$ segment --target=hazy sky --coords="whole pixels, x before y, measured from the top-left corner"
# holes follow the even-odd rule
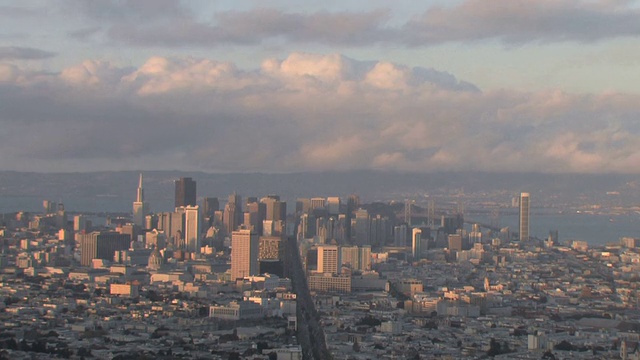
[[[313,170],[382,169],[427,172],[446,170],[574,172],[640,172],[640,2],[620,0],[567,1],[563,0],[331,1],[276,1],[68,0],[0,1],[0,169],[36,171],[144,170],[159,169],[257,172],[284,172]]]

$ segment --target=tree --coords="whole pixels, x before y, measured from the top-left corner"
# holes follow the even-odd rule
[[[490,346],[488,352],[487,350],[487,355],[493,357],[497,355],[501,354],[502,348],[499,342],[497,341],[493,338],[491,338],[490,341]]]
[[[562,341],[554,347],[554,349],[564,351],[572,351],[576,350],[575,346],[574,346],[569,342],[565,340]]]
[[[92,356],[91,351],[92,350],[82,347],[78,349],[77,355],[83,357],[88,357]]]
[[[361,319],[355,324],[358,325],[363,325],[372,327],[381,325],[381,321],[378,319],[370,315],[367,315]]]
[[[271,347],[270,347],[268,343],[264,341],[258,341],[256,345],[258,351],[262,353],[263,351],[264,350],[273,348]]]

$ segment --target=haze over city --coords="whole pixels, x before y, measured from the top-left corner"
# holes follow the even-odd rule
[[[399,0],[309,1],[149,0],[0,0],[0,360],[65,358],[72,359],[364,360],[377,359],[603,359],[640,360],[640,141],[640,0]]]
[[[639,14],[638,1],[397,1],[310,2],[158,1],[0,1],[0,168],[7,170],[50,172],[110,170],[192,170],[212,172],[280,172],[367,169],[420,172],[472,170],[521,172],[636,173],[640,155],[638,116],[640,112],[640,89],[633,79],[640,78]]]

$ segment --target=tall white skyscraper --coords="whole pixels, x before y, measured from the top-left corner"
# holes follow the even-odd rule
[[[133,220],[134,224],[139,226],[144,229],[145,225],[145,218],[147,211],[147,206],[144,201],[143,180],[143,176],[140,172],[139,181],[139,185],[137,189],[137,193],[136,200],[133,204]]]
[[[242,278],[253,275],[258,275],[259,269],[259,264],[258,260],[259,256],[259,239],[258,234],[248,229],[241,229],[232,232],[231,251],[231,278],[234,280],[238,278]]]
[[[520,194],[519,209],[519,231],[520,241],[525,241],[529,240],[530,236],[530,194],[524,192]]]
[[[184,228],[185,250],[191,252],[199,252],[200,248],[201,222],[200,220],[199,207],[198,205],[194,206],[186,206],[184,214],[185,223]]]

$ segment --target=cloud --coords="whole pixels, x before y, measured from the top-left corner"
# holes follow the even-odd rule
[[[299,13],[289,13],[274,9],[256,9],[247,11],[230,11],[216,13],[212,23],[199,21],[190,16],[178,16],[166,21],[152,21],[143,25],[132,22],[115,23],[108,31],[108,35],[114,40],[135,45],[180,47],[192,45],[201,46],[214,46],[228,44],[256,45],[268,41],[279,41],[297,43],[313,43],[337,45],[353,45],[370,44],[384,41],[392,35],[382,27],[388,16],[388,11],[381,10],[359,13],[336,12]]]
[[[109,83],[118,83],[122,77],[129,73],[133,69],[129,68],[119,68],[114,66],[109,62],[94,60],[87,60],[80,64],[66,68],[59,74],[58,79],[68,84],[84,90],[88,86],[92,86],[105,85]]]
[[[448,42],[467,42],[495,40],[508,44],[567,42],[591,42],[620,37],[638,37],[640,33],[640,9],[631,1],[585,0],[581,1],[559,0],[493,0],[466,0],[450,6],[432,6],[423,13],[405,21],[395,18],[391,9],[377,9],[365,11],[333,11],[292,12],[274,8],[256,8],[240,11],[220,11],[210,14],[202,14],[181,2],[173,0],[151,1],[116,0],[108,1],[70,1],[70,7],[84,14],[91,22],[91,30],[95,31],[96,21],[104,26],[106,35],[113,41],[137,46],[196,47],[224,46],[229,44],[251,46],[269,44],[316,44],[332,46],[369,46],[376,45],[431,46]],[[88,29],[82,28],[70,35],[82,38]]]
[[[173,20],[177,18],[190,16],[189,10],[176,0],[66,0],[64,5],[65,11],[76,11],[80,13],[94,21],[125,22],[133,22],[161,20]]]
[[[4,46],[0,46],[0,61],[5,60],[36,60],[49,58],[54,57],[56,53],[33,48],[26,47]]]
[[[68,33],[69,36],[78,40],[86,40],[90,38],[92,36],[98,33],[102,30],[102,28],[97,26],[90,26],[92,27],[88,27],[79,29],[69,32]]]
[[[310,170],[387,169],[424,172],[444,170],[578,172],[635,172],[640,149],[636,140],[640,133],[640,102],[638,96],[610,92],[596,95],[566,93],[554,90],[531,93],[511,90],[483,91],[453,75],[428,68],[417,68],[381,61],[360,61],[338,54],[293,53],[283,59],[264,59],[260,68],[243,70],[232,63],[212,59],[151,57],[138,68],[123,68],[104,61],[89,60],[56,73],[37,73],[11,65],[0,65],[0,146],[2,169],[71,171],[125,168],[280,172]]]
[[[591,42],[611,38],[626,36],[638,37],[640,33],[640,11],[629,1],[619,1],[524,0],[520,1],[500,0],[495,1],[467,0],[456,6],[446,8],[442,7],[434,7],[406,24],[403,32],[412,45],[426,45],[451,41],[471,41],[489,39],[497,39],[506,43],[555,42],[573,41],[580,42]]]
[[[0,17],[20,18],[31,17],[39,15],[42,15],[42,13],[34,9],[16,6],[0,6]]]

